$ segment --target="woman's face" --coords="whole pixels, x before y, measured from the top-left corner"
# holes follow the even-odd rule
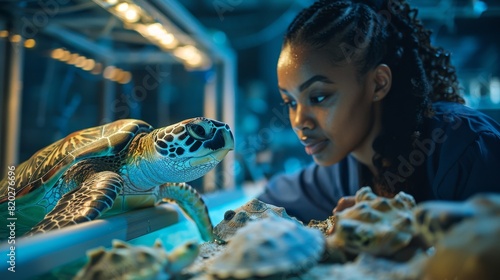
[[[305,147],[305,151],[314,158],[315,162],[320,165],[329,165],[337,163],[352,152],[366,153],[367,149],[371,151],[371,144],[374,138],[375,121],[377,112],[374,100],[375,85],[373,81],[373,70],[362,76],[357,75],[355,65],[347,63],[337,66],[332,63],[326,50],[320,50],[302,46],[294,46],[286,45],[282,50],[277,66],[278,78],[278,84],[283,101],[289,108],[289,115],[292,127],[297,136]]]

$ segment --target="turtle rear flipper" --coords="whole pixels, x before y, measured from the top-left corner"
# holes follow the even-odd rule
[[[118,194],[123,188],[123,180],[121,176],[113,172],[107,171],[102,171],[94,174],[90,176],[82,183],[80,187],[62,196],[53,210],[46,215],[44,219],[30,230],[26,235],[31,235],[56,229],[62,228],[67,226],[97,219],[107,210],[111,208]]]
[[[168,183],[160,186],[158,191],[159,201],[175,202],[196,224],[203,240],[206,241],[214,241],[215,237],[213,233],[213,226],[209,216],[207,207],[199,193],[188,184],[184,183]]]

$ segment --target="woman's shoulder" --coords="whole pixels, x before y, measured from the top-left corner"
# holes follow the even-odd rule
[[[482,136],[500,138],[500,124],[490,117],[480,111],[458,103],[448,102],[437,102],[433,104],[434,113],[432,117],[428,118],[425,122],[424,138],[429,140],[437,144],[441,144],[458,152],[467,148],[473,142]]]
[[[455,156],[459,156],[463,150],[467,149],[472,144],[482,137],[497,139],[500,141],[500,124],[485,114],[479,111],[461,104],[449,102],[435,102],[433,106],[435,114],[426,121],[426,129],[421,141],[431,142],[436,146],[437,150],[449,154],[455,154]]]
[[[500,158],[496,155],[500,154],[500,126],[495,120],[475,109],[460,104],[448,102],[439,102],[434,104],[435,115],[428,119],[427,131],[423,138],[418,140],[419,142],[417,146],[428,152],[427,170],[429,178],[432,183],[436,196],[440,198],[447,198],[462,199],[473,193],[481,190],[480,184],[486,190],[494,190],[499,189],[492,182],[500,179],[499,174],[496,170],[500,169]],[[474,187],[467,185],[473,183]]]
[[[434,114],[431,118],[429,123],[431,128],[440,128],[445,129],[451,132],[455,131],[458,133],[462,133],[473,136],[483,132],[493,133],[500,135],[500,124],[485,114],[475,109],[469,107],[465,105],[453,102],[445,102],[441,101],[433,104]]]

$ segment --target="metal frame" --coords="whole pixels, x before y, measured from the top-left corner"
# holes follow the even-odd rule
[[[0,263],[0,279],[11,279],[13,274],[18,279],[32,279],[83,258],[90,249],[94,249],[101,246],[110,247],[114,239],[126,241],[134,245],[142,245],[151,246],[156,238],[160,238],[165,246],[174,248],[187,240],[203,242],[195,224],[183,214],[182,210],[178,206],[171,204],[163,204],[158,206],[133,211],[110,217],[106,219],[100,219],[71,226],[30,237],[20,237],[15,239],[16,269],[15,274],[7,270],[10,264],[4,261]],[[222,220],[226,211],[239,207],[260,193],[262,186],[251,186],[223,192],[218,192],[203,196],[207,206],[210,210],[210,218],[215,222]],[[0,244],[0,255],[6,256],[10,253],[12,244],[5,241]]]
[[[135,3],[155,15],[162,22],[172,22],[181,30],[211,59],[215,74],[213,84],[205,86],[204,101],[208,104],[215,104],[215,106],[204,106],[204,115],[207,117],[222,120],[235,129],[235,112],[234,114],[236,83],[236,57],[233,50],[225,46],[216,45],[198,21],[181,5],[177,1],[169,0],[136,0]],[[5,92],[7,104],[2,104],[2,109],[6,117],[2,116],[3,121],[7,119],[0,132],[3,150],[0,159],[0,165],[15,165],[19,164],[17,157],[18,153],[19,133],[21,116],[20,112],[22,80],[21,74],[23,51],[22,44],[11,44],[17,50],[11,50],[7,53],[12,59],[4,61],[8,74]],[[153,53],[132,52],[121,52],[101,45],[77,33],[63,27],[64,22],[68,22],[69,19],[58,19],[54,18],[44,28],[42,32],[61,40],[110,63],[127,63],[131,64],[140,63],[180,63],[170,54],[160,50]],[[223,188],[230,188],[235,185],[233,168],[234,156],[230,152],[223,162],[222,166],[208,174],[204,181],[205,192]],[[104,109],[112,100],[107,93],[102,101]]]
[[[212,59],[215,70],[215,76],[212,84],[205,87],[204,99],[206,103],[204,111],[206,117],[222,120],[231,126],[234,134],[235,132],[235,106],[236,84],[236,73],[237,69],[235,52],[231,49],[225,46],[215,45],[207,33],[196,19],[181,5],[177,1],[171,0],[137,0],[134,2],[146,9],[157,7],[159,13],[155,13],[156,16],[163,17],[167,17],[182,29],[186,31],[189,36],[196,39],[197,44],[203,48],[209,55]],[[234,154],[230,152],[222,162],[222,170],[216,170],[205,176],[204,186],[206,192],[221,188],[227,189],[235,186],[234,171]],[[218,110],[217,104],[222,104],[222,110]],[[213,186],[210,182],[214,182]]]
[[[95,220],[29,237],[21,237],[14,239],[15,243],[10,244],[6,241],[0,243],[0,252],[4,257],[12,251],[16,254],[15,264],[17,270],[14,274],[6,269],[11,265],[7,261],[0,262],[0,279],[31,279],[55,268],[83,257],[89,249],[95,248],[100,246],[109,247],[114,239],[128,241],[170,226],[179,222],[179,210],[174,205],[166,204],[158,206],[134,211],[104,219]],[[15,251],[10,247],[15,246]]]
[[[6,40],[4,45],[5,49],[5,58],[2,65],[4,74],[3,80],[5,84],[1,88],[5,95],[1,107],[1,118],[3,123],[0,127],[2,130],[0,133],[0,142],[1,144],[0,151],[2,155],[0,162],[1,173],[0,178],[4,177],[8,166],[14,165],[18,164],[20,130],[21,120],[20,108],[22,103],[22,67],[24,56],[23,38],[18,42],[14,42]],[[17,20],[12,20],[10,26],[5,26],[10,34],[20,34],[21,23]]]

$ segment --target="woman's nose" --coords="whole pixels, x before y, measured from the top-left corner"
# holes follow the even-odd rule
[[[314,121],[311,112],[307,106],[305,106],[297,105],[296,109],[293,116],[291,116],[292,123],[292,127],[296,130],[313,129],[314,127]]]

